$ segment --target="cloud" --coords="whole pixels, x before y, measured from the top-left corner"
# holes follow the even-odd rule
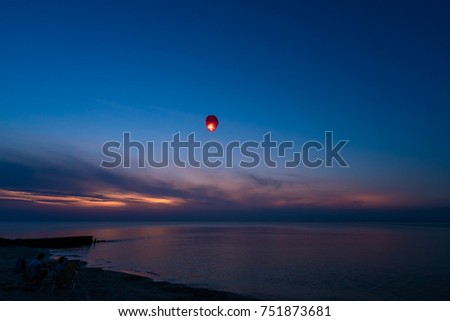
[[[76,158],[60,155],[52,155],[48,159],[34,158],[19,158],[14,161],[8,160],[0,160],[0,188],[4,189],[28,191],[33,192],[37,191],[66,194],[77,196],[83,196],[103,190],[124,190],[131,192],[147,194],[157,196],[186,197],[186,192],[182,190],[175,188],[169,184],[159,179],[154,178],[150,180],[146,180],[117,171],[107,170]]]
[[[232,207],[233,202],[227,191],[213,183],[191,180],[185,174],[182,179],[172,175],[170,171],[154,171],[150,169],[141,169],[137,170],[129,169],[105,169],[72,156],[57,154],[50,154],[45,157],[29,156],[8,153],[9,157],[0,159],[0,200],[10,200],[32,202],[37,204],[88,207],[120,207],[125,206],[151,209],[156,208],[160,209],[187,206],[191,209],[200,208],[206,208],[211,205],[225,207]],[[196,177],[191,173],[190,177]]]
[[[271,187],[277,189],[281,187],[283,183],[281,180],[274,179],[272,178],[264,177],[257,175],[253,174],[249,174],[248,177],[250,178],[256,183],[260,186]]]
[[[217,213],[223,213],[225,219],[230,212],[296,210],[316,208],[380,208],[394,204],[400,199],[396,196],[366,191],[354,191],[351,186],[329,180],[308,179],[303,176],[281,175],[275,176],[262,171],[249,173],[235,170],[222,170],[212,171],[188,168],[184,169],[175,168],[161,169],[105,169],[94,163],[69,155],[50,153],[40,156],[8,152],[1,152],[0,165],[0,208],[26,208],[28,212],[33,209],[62,209],[73,212],[93,209],[95,213],[106,210],[127,213],[145,213],[153,215],[159,213],[187,213],[200,212],[213,216]]]

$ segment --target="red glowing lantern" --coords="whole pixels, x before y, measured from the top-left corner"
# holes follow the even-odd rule
[[[206,118],[206,126],[208,130],[209,131],[213,132],[214,131],[217,129],[219,123],[218,118],[214,115],[208,115]]]

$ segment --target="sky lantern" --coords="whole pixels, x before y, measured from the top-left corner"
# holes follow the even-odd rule
[[[217,128],[219,123],[218,118],[214,115],[208,115],[206,118],[206,126],[208,130],[209,131],[214,132]]]

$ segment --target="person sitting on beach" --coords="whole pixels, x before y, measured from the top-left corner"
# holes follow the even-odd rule
[[[57,280],[60,277],[68,259],[64,256],[63,256],[58,259],[58,262],[55,269],[55,273]]]
[[[44,266],[42,262],[45,257],[45,253],[39,253],[35,259],[31,261],[28,267],[28,276],[30,281],[35,281],[39,284],[44,280],[48,273],[48,269]]]

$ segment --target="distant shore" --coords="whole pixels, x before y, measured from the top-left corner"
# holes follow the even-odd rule
[[[63,237],[41,238],[36,238],[14,239],[0,238],[0,246],[23,246],[35,248],[68,248],[75,247],[88,246],[98,241],[91,236],[73,236],[69,237]]]
[[[41,300],[59,300],[76,301],[80,300],[91,301],[99,300],[114,301],[140,301],[155,300],[159,301],[192,300],[198,301],[209,300],[224,300],[228,301],[241,300],[254,300],[252,298],[230,292],[218,291],[201,288],[193,288],[185,285],[166,282],[157,282],[145,277],[119,272],[109,271],[98,268],[81,267],[77,280],[77,285],[74,292],[66,289],[51,291],[51,286],[48,279],[40,289],[30,291],[22,290],[17,283],[18,277],[14,277],[13,273],[16,260],[20,257],[25,257],[28,261],[32,259],[39,253],[40,249],[18,246],[0,247],[0,300],[28,301]],[[42,251],[50,254],[47,250]],[[47,261],[51,262],[47,256]]]

